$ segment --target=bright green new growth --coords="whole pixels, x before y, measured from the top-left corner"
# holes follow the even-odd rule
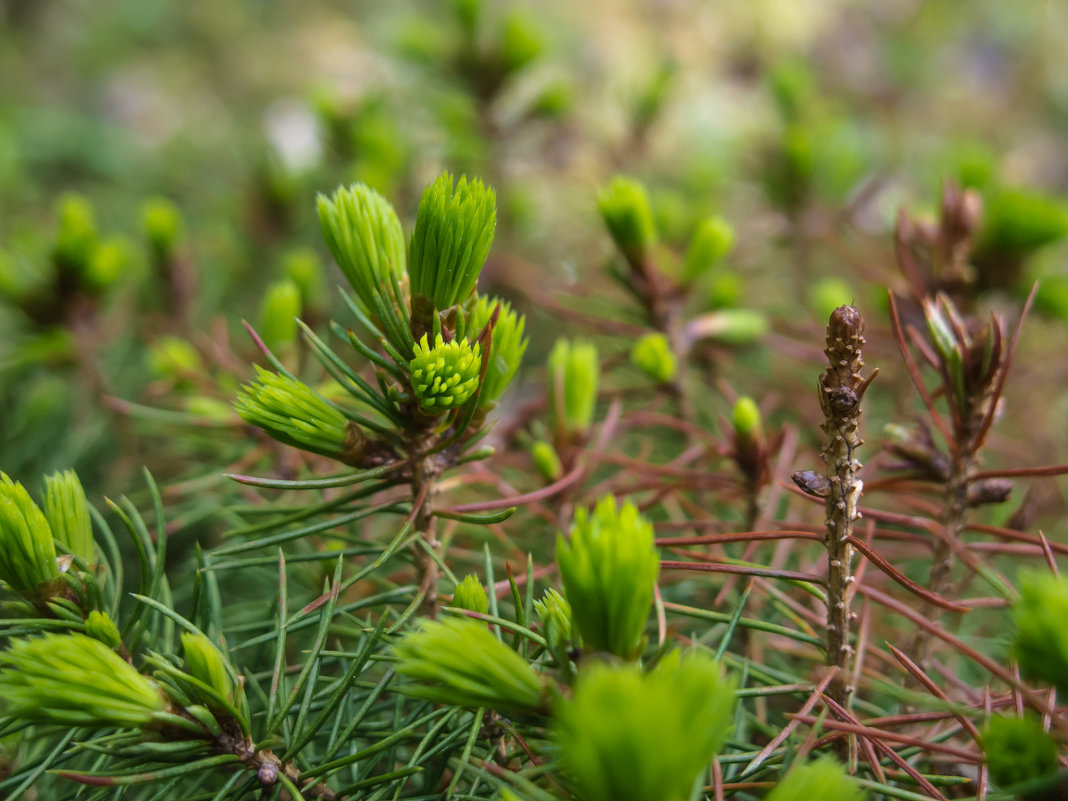
[[[455,588],[451,606],[483,614],[488,613],[489,607],[487,592],[475,574],[469,574]]]
[[[0,665],[6,666],[0,673],[0,697],[4,714],[18,720],[60,724],[72,727],[143,727],[149,725],[157,714],[164,711],[165,702],[152,681],[139,673],[106,645],[96,639],[80,634],[50,634],[42,637],[14,639],[8,651],[0,652]]]
[[[598,349],[592,344],[583,340],[570,341],[561,339],[556,342],[548,360],[549,374],[549,401],[550,413],[556,427],[567,433],[585,433],[591,425],[596,404],[599,373]]]
[[[182,646],[189,674],[217,692],[221,697],[232,702],[234,698],[234,685],[222,654],[216,646],[205,635],[186,632],[181,635]],[[209,698],[206,703],[209,707],[214,706]]]
[[[332,197],[318,196],[318,212],[324,237],[335,259],[365,310],[377,314],[379,302],[388,304],[391,296],[399,303],[395,288],[404,274],[405,264],[404,238],[400,222],[391,204],[377,192],[361,182],[347,188],[339,187]]]
[[[496,308],[500,305],[500,312],[493,330],[488,363],[479,402],[484,406],[497,400],[504,393],[517,371],[527,347],[528,341],[524,336],[525,317],[516,313],[508,302],[480,295],[477,301],[467,328],[469,337],[476,337],[489,322]]]
[[[116,625],[107,613],[97,610],[92,610],[85,621],[85,631],[86,635],[102,643],[112,649],[117,649],[121,644],[121,636]]]
[[[305,384],[288,376],[268,371],[256,365],[258,379],[244,386],[233,407],[245,421],[262,429],[272,437],[284,443],[312,452],[338,459],[343,457],[348,434],[348,422],[342,413],[332,406]]]
[[[567,600],[554,589],[550,588],[545,591],[541,600],[536,600],[533,605],[541,620],[550,648],[555,654],[561,646],[572,642],[573,637],[572,626],[572,612],[571,607]]]
[[[259,334],[269,348],[276,349],[296,341],[297,325],[296,318],[300,316],[302,301],[300,288],[291,280],[286,279],[271,284],[267,289],[261,302]]]
[[[665,656],[647,675],[634,665],[595,663],[581,672],[572,700],[561,700],[557,707],[556,738],[564,768],[582,801],[687,801],[696,782],[727,737],[732,725],[735,683],[724,676],[717,661],[697,652],[680,657],[677,651]]]
[[[997,786],[1006,787],[1027,781],[1038,779],[1050,774],[1057,768],[1057,744],[1043,728],[1039,720],[1030,715],[1021,718],[997,715],[992,717],[982,732],[982,743],[991,778]]]
[[[465,300],[473,292],[493,241],[496,221],[495,192],[476,179],[470,181],[463,175],[455,185],[451,174],[445,171],[424,192],[420,201],[417,217],[409,248],[409,270],[414,312],[417,296],[432,301],[434,309],[443,311]]]
[[[617,175],[610,184],[599,192],[598,205],[601,215],[616,245],[632,266],[639,267],[643,264],[657,241],[656,227],[645,188],[639,182]]]
[[[531,445],[530,452],[536,468],[545,481],[554,482],[560,479],[563,474],[563,468],[560,458],[552,444],[541,439]]]
[[[810,763],[792,768],[768,795],[766,801],[861,801],[866,796],[862,789],[851,776],[846,773],[840,764],[830,757],[822,757]]]
[[[151,345],[147,354],[148,367],[157,378],[168,380],[178,380],[202,373],[204,367],[199,353],[189,341],[176,336],[166,336]]]
[[[738,398],[732,410],[732,425],[739,440],[751,441],[762,438],[762,425],[760,412],[755,402],[749,396],[743,396]]]
[[[394,647],[394,655],[398,658],[397,671],[408,679],[433,685],[406,688],[406,692],[438,703],[471,707],[485,707],[503,711],[531,712],[543,707],[545,688],[542,680],[522,657],[490,633],[485,624],[465,618],[448,618],[439,621],[423,620],[417,630],[403,637]]]
[[[44,512],[54,537],[68,551],[87,565],[95,564],[96,559],[91,520],[86,495],[78,476],[73,470],[65,470],[45,477]]]
[[[79,275],[83,274],[97,245],[97,233],[92,205],[82,196],[75,194],[66,194],[60,199],[57,209],[59,221],[53,252],[53,259],[60,270]]]
[[[436,335],[434,346],[431,348],[426,333],[415,347],[415,354],[410,363],[411,381],[413,391],[423,411],[432,414],[440,414],[463,406],[478,389],[481,366],[481,346],[477,343],[472,347],[466,339],[444,342],[440,334]]]
[[[569,542],[562,534],[557,537],[556,556],[565,592],[573,613],[573,622],[589,647],[625,658],[632,656],[639,645],[647,619],[659,566],[652,525],[640,515],[636,506],[628,501],[618,510],[614,496],[608,494],[598,502],[592,514],[582,507],[577,510]]]
[[[0,471],[0,578],[17,592],[25,594],[33,593],[47,583],[59,578],[60,574],[56,561],[56,555],[52,531],[45,516],[21,483],[14,482],[5,474]]]
[[[1016,631],[1013,650],[1022,674],[1028,678],[1051,683],[1063,692],[1068,692],[1068,632],[1065,628],[1065,622],[1068,618],[1068,580],[1048,573],[1022,573],[1019,579],[1020,597],[1013,605],[1012,616]]]
[[[183,222],[178,208],[167,198],[157,197],[146,201],[141,210],[141,220],[143,228],[156,259],[163,262],[172,258],[183,231]]]
[[[678,364],[667,337],[663,333],[655,332],[644,335],[636,342],[631,351],[631,361],[656,383],[667,383],[673,380],[677,374]]]
[[[695,230],[685,257],[683,276],[688,281],[697,279],[715,266],[733,247],[735,236],[733,227],[721,217],[714,216],[702,220]]]

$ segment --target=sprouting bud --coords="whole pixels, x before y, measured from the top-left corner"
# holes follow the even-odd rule
[[[49,634],[45,636],[13,640],[9,649],[0,653],[0,697],[4,714],[18,720],[87,728],[120,727],[142,728],[151,724],[165,706],[164,698],[150,679],[142,675],[102,642],[82,634]]]
[[[954,402],[965,420],[985,412],[985,401],[990,395],[995,380],[1003,365],[1003,333],[1001,321],[992,317],[988,323],[980,328],[977,320],[964,320],[948,296],[940,293],[934,301],[926,300],[923,304],[929,332],[950,383],[949,390]]]
[[[548,360],[549,376],[549,409],[555,428],[569,434],[584,435],[591,425],[596,404],[599,373],[598,352],[592,343],[582,340],[569,341],[561,339],[556,342]]]
[[[492,333],[489,358],[480,396],[479,404],[484,406],[497,401],[510,384],[523,358],[528,342],[524,335],[525,317],[516,313],[508,302],[484,296],[479,296],[467,327],[468,337],[474,340],[491,320],[496,309],[500,308]]]
[[[705,274],[718,264],[734,245],[735,235],[733,227],[721,217],[714,216],[702,220],[695,229],[686,254],[683,272],[683,278],[688,281],[694,280]]]
[[[150,345],[147,355],[148,366],[153,375],[159,379],[173,381],[191,379],[203,374],[204,370],[200,354],[188,340],[172,336],[165,336]]]
[[[415,347],[415,354],[410,363],[411,380],[413,391],[423,411],[429,414],[440,414],[463,406],[477,391],[481,366],[481,347],[476,343],[473,348],[466,339],[444,342],[440,334],[436,335],[434,346],[430,347],[426,333]]]
[[[1013,651],[1023,675],[1028,678],[1051,683],[1062,692],[1068,692],[1068,632],[1063,625],[1068,616],[1068,580],[1048,573],[1022,573],[1018,581],[1021,596],[1013,603],[1012,616],[1016,631],[1013,646]]]
[[[760,487],[770,475],[770,467],[768,463],[768,453],[759,408],[751,398],[743,396],[736,401],[732,411],[732,424],[734,431],[733,456],[738,466],[752,487]]]
[[[767,796],[767,801],[862,801],[866,794],[854,778],[848,774],[838,762],[830,757],[822,757],[810,763],[793,767]]]
[[[57,208],[58,226],[53,252],[53,259],[59,271],[81,276],[85,273],[93,252],[97,245],[97,233],[92,206],[86,198],[76,194],[66,194],[60,198]]]
[[[477,179],[469,181],[465,175],[455,183],[452,175],[445,171],[422,194],[409,247],[409,265],[413,317],[428,300],[435,311],[443,311],[467,299],[474,289],[493,242],[496,222],[496,199],[494,191]]]
[[[1058,747],[1035,716],[1011,717],[996,715],[991,718],[982,732],[981,741],[991,778],[996,785],[1002,788],[1042,778],[1054,772],[1057,768]]]
[[[693,786],[727,738],[732,727],[735,681],[725,678],[718,662],[699,652],[681,656],[677,650],[662,658],[648,674],[631,664],[594,663],[581,671],[572,699],[561,699],[556,707],[555,737],[566,773],[582,801],[677,801],[690,797]]]
[[[633,269],[641,271],[658,239],[654,220],[646,191],[643,185],[636,181],[622,176],[618,176],[598,194],[598,206],[602,217],[616,245]]]
[[[526,12],[514,11],[507,15],[503,22],[500,35],[500,54],[502,70],[507,75],[517,72],[531,63],[540,55],[544,45],[543,37],[534,20]]]
[[[54,537],[70,553],[90,567],[95,563],[96,557],[88,501],[82,485],[74,470],[64,470],[45,477],[44,511]]]
[[[220,696],[230,702],[234,701],[234,684],[224,656],[211,640],[202,634],[186,632],[181,635],[182,646],[188,673],[212,689]],[[218,703],[206,697],[203,702],[210,708],[218,707]]]
[[[394,647],[393,652],[398,659],[397,670],[400,674],[423,685],[406,689],[407,693],[436,702],[469,707],[486,707],[501,711],[526,712],[536,711],[544,705],[546,691],[544,682],[525,659],[495,637],[484,624],[465,618],[447,618],[439,621],[423,620],[415,631],[404,636]]]
[[[640,515],[636,506],[628,501],[618,509],[613,495],[607,495],[598,502],[592,513],[583,508],[577,509],[569,540],[558,534],[556,556],[565,592],[573,611],[573,620],[585,642],[594,649],[626,658],[632,655],[639,646],[647,619],[659,566],[652,525]]]
[[[141,210],[141,223],[156,262],[160,264],[165,264],[173,260],[183,233],[183,221],[177,206],[166,198],[156,197],[146,201]]]
[[[658,331],[644,335],[636,342],[631,352],[631,361],[653,380],[659,383],[667,383],[673,380],[677,374],[678,366],[677,359],[666,336]]]
[[[572,615],[571,607],[567,600],[554,589],[550,588],[545,591],[541,600],[536,600],[533,605],[540,618],[550,650],[554,653],[559,653],[561,648],[573,642]]]
[[[322,265],[318,253],[312,248],[298,248],[286,254],[283,261],[283,273],[287,279],[294,283],[299,288],[302,307],[312,306],[318,303],[323,293],[324,278]]]
[[[686,326],[687,338],[692,341],[707,339],[729,345],[746,345],[758,340],[767,333],[769,326],[766,317],[758,311],[746,309],[721,309],[716,311],[706,313],[693,318]]]
[[[92,290],[101,291],[118,283],[134,260],[132,245],[124,237],[110,237],[92,249],[83,275],[86,286]]]
[[[99,610],[92,610],[85,621],[85,631],[86,635],[102,643],[112,650],[118,649],[122,645],[120,633],[115,623],[107,613]]]
[[[533,443],[530,452],[536,468],[541,476],[548,482],[555,482],[563,476],[563,467],[559,457],[552,444],[544,440],[540,440]]]
[[[21,483],[14,482],[5,474],[0,471],[0,578],[13,590],[25,595],[47,594],[47,585],[60,577],[51,529],[45,516]]]
[[[294,343],[297,335],[297,326],[296,319],[301,313],[301,293],[299,288],[293,281],[286,279],[270,285],[264,295],[260,309],[260,323],[259,332],[264,342],[269,348],[276,349]]]
[[[343,461],[349,444],[350,427],[344,415],[305,384],[288,376],[268,371],[256,365],[257,379],[245,385],[233,405],[243,420],[262,429],[272,437],[286,444]]]
[[[376,314],[380,302],[399,301],[393,288],[404,273],[405,265],[404,237],[400,222],[391,204],[377,192],[361,182],[347,188],[339,187],[331,197],[318,195],[318,212],[324,237],[335,259],[365,310]]]
[[[489,609],[489,603],[485,588],[474,574],[469,574],[455,588],[451,606],[483,614],[487,613]]]
[[[737,441],[759,441],[763,439],[763,432],[760,412],[755,402],[749,396],[742,396],[737,399],[732,411],[732,423]]]

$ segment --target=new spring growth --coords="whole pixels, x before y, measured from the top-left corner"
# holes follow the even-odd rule
[[[204,369],[200,354],[190,342],[179,337],[166,336],[151,344],[146,356],[148,366],[153,375],[160,379],[174,382],[188,380],[203,374]]]
[[[1022,573],[1017,583],[1020,589],[1020,596],[1012,606],[1012,618],[1015,628],[1013,653],[1019,664],[1021,673],[1029,679],[1053,684],[1062,692],[1068,692],[1068,632],[1064,625],[1068,617],[1068,580],[1048,573]]]
[[[280,350],[296,341],[298,328],[296,320],[301,314],[302,308],[301,292],[297,284],[287,278],[269,285],[263,297],[260,308],[260,324],[258,331],[265,344],[272,350]]]
[[[60,200],[57,207],[58,227],[52,256],[57,269],[62,273],[67,273],[81,277],[85,275],[93,252],[97,246],[98,237],[92,207],[88,200],[78,194],[65,194]]]
[[[759,409],[754,401],[745,395],[737,399],[732,411],[732,424],[734,435],[733,455],[736,463],[751,486],[760,487],[768,476],[767,449]]]
[[[695,229],[686,254],[683,271],[683,279],[688,282],[696,280],[707,273],[719,263],[733,247],[735,239],[734,228],[722,217],[714,216],[702,220]]]
[[[444,342],[441,334],[437,334],[432,348],[425,333],[417,345],[410,366],[412,389],[424,413],[435,415],[462,407],[477,391],[482,362],[480,345],[476,343],[472,348],[466,339]]]
[[[174,260],[183,230],[183,223],[179,210],[169,199],[157,197],[146,201],[141,210],[141,224],[152,252],[153,258],[157,264],[165,264]]]
[[[663,657],[648,674],[631,664],[594,663],[581,671],[572,699],[561,699],[556,708],[555,737],[566,774],[582,801],[686,801],[714,755],[725,742],[732,727],[735,682],[725,677],[717,661],[700,653],[681,655],[677,650]]]
[[[559,339],[556,343],[548,358],[549,380],[549,408],[554,428],[568,436],[583,435],[587,432],[592,422],[596,404],[599,374],[598,354],[595,346],[588,341]]]
[[[1058,748],[1056,742],[1044,729],[1040,721],[1030,713],[1023,717],[1008,717],[996,714],[992,717],[982,731],[981,740],[991,778],[996,785],[1003,788],[1048,776],[1057,769]]]
[[[530,452],[536,468],[544,480],[551,483],[560,479],[563,474],[563,468],[560,458],[552,444],[544,440],[538,440],[531,445]]]
[[[497,401],[511,382],[523,358],[528,342],[524,335],[525,317],[516,313],[508,302],[481,295],[477,300],[466,329],[468,338],[475,339],[491,320],[496,309],[500,308],[492,333],[488,362],[479,400],[480,406],[486,406]]]
[[[319,194],[317,203],[322,232],[330,250],[365,311],[380,316],[382,305],[399,305],[398,285],[405,271],[404,237],[400,222],[391,204],[377,192],[364,184],[355,184],[347,188],[338,188],[330,198]]]
[[[165,711],[165,702],[154,682],[139,673],[106,645],[98,640],[81,634],[49,634],[44,636],[14,640],[8,650],[0,653],[0,696],[3,713],[17,720],[60,724],[71,727],[127,727],[142,728],[153,723]]]
[[[652,525],[640,515],[635,505],[628,501],[618,509],[613,495],[607,495],[598,502],[592,513],[583,508],[577,509],[569,540],[558,534],[556,556],[566,596],[571,605],[574,623],[588,647],[624,658],[631,657],[639,647],[647,619],[659,566]]]
[[[663,333],[655,332],[644,335],[636,342],[631,351],[631,362],[639,368],[652,380],[661,384],[671,382],[677,374],[678,366],[676,357],[667,338]]]
[[[652,249],[657,244],[657,231],[646,191],[640,182],[618,175],[598,195],[599,210],[612,238],[632,269],[642,272]]]
[[[493,241],[496,221],[495,193],[478,179],[468,180],[465,175],[456,182],[451,174],[444,172],[423,192],[409,248],[409,272],[411,280],[412,312],[415,317],[422,298],[431,302],[434,310],[443,311],[466,300],[472,293]]]
[[[185,632],[180,636],[188,673],[211,689],[223,699],[231,703],[235,701],[234,684],[224,656],[210,639],[202,634]],[[222,711],[216,700],[209,696],[204,698],[204,704],[215,711]]]
[[[394,647],[394,655],[398,658],[397,672],[421,685],[405,689],[407,693],[439,703],[470,707],[483,707],[515,713],[536,711],[544,706],[547,692],[543,680],[522,657],[495,637],[484,624],[470,619],[450,617],[439,621],[422,620],[417,630],[404,636]]]
[[[258,379],[245,385],[234,403],[234,407],[243,420],[262,429],[276,440],[318,454],[345,461],[358,431],[350,425],[344,415],[303,383],[288,376],[268,371],[256,365]]]
[[[455,607],[483,614],[488,613],[489,603],[485,589],[475,574],[469,574],[455,588],[451,605]]]
[[[564,654],[566,648],[574,644],[571,607],[567,600],[554,589],[550,588],[545,591],[543,598],[534,602],[535,609],[539,616],[551,652],[555,655]]]
[[[114,622],[107,613],[99,610],[91,610],[85,622],[85,631],[86,635],[102,643],[113,650],[117,650],[122,645],[120,633]]]
[[[64,548],[87,566],[92,566],[96,560],[92,526],[86,494],[76,473],[72,470],[65,470],[45,477],[44,513],[54,537]]]
[[[60,577],[52,531],[45,516],[21,483],[15,482],[0,471],[0,578],[13,590],[26,596],[50,595],[48,586]]]
[[[765,801],[861,801],[867,796],[853,777],[846,773],[840,763],[827,755],[810,763],[793,767],[768,795]]]

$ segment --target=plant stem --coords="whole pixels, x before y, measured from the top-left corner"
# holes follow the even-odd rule
[[[853,550],[849,541],[858,515],[857,508],[863,485],[859,478],[861,463],[854,458],[854,451],[863,443],[858,433],[862,397],[876,370],[866,380],[861,376],[864,322],[857,309],[851,306],[841,306],[833,312],[828,323],[825,352],[829,363],[819,382],[819,398],[826,419],[821,428],[828,437],[822,453],[829,485],[826,497],[826,543],[828,559],[827,663],[839,669],[828,690],[829,697],[847,709],[852,689],[846,679],[852,648],[850,644],[850,608]]]
[[[413,527],[420,535],[430,549],[436,550],[440,544],[436,539],[432,502],[434,485],[440,469],[435,463],[434,457],[429,454],[432,437],[422,441],[412,457],[413,467],[411,482],[413,509]],[[435,618],[439,609],[437,588],[439,570],[436,560],[423,548],[415,548],[415,562],[421,576],[421,586],[426,588],[422,610],[428,617]]]

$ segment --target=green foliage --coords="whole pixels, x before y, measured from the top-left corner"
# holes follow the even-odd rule
[[[613,495],[602,497],[591,514],[584,507],[577,510],[569,538],[557,535],[556,557],[565,592],[572,609],[574,622],[588,647],[622,657],[631,657],[639,646],[647,619],[659,566],[652,525],[640,515],[636,506],[628,500],[618,509]]]
[[[243,386],[242,391],[234,403],[234,407],[243,420],[262,429],[272,437],[286,444],[337,459],[344,459],[349,433],[349,425],[344,415],[305,384],[289,376],[265,370],[257,365],[257,379]]]
[[[86,198],[75,194],[65,194],[60,200],[57,207],[58,225],[53,252],[53,260],[60,271],[81,277],[86,272],[97,243],[98,235],[92,206]]]
[[[164,264],[174,259],[183,234],[184,224],[180,212],[174,203],[164,197],[156,197],[146,200],[141,209],[141,224],[156,262]]]
[[[233,703],[235,696],[235,687],[230,675],[232,671],[227,665],[224,656],[214,644],[204,635],[185,632],[180,637],[188,671],[190,675],[202,682],[224,699]],[[215,706],[209,698],[205,704],[210,707]]]
[[[96,558],[88,501],[80,480],[74,470],[64,470],[45,477],[44,512],[54,537],[67,551],[88,565],[95,564]]]
[[[531,456],[537,470],[546,481],[555,482],[563,476],[563,467],[558,454],[552,444],[544,440],[538,440],[531,445]]]
[[[1046,197],[1037,193],[1020,190],[1002,190],[987,201],[984,211],[983,224],[978,236],[976,247],[979,260],[1016,258],[1025,257],[1040,248],[1064,238],[1068,233],[1068,204],[1059,199]]]
[[[738,397],[732,410],[732,424],[737,438],[743,440],[753,440],[762,438],[762,425],[760,412],[755,402],[747,396]]]
[[[489,613],[489,603],[486,591],[476,575],[468,574],[455,588],[451,606],[483,614]]]
[[[555,654],[561,653],[563,648],[575,642],[576,638],[572,625],[572,611],[567,599],[554,589],[548,588],[541,599],[534,602],[535,609],[538,614],[546,634],[546,638],[551,651]]]
[[[472,293],[493,242],[496,220],[496,195],[478,179],[470,180],[464,175],[456,182],[451,174],[444,172],[423,192],[410,244],[409,253],[413,315],[422,297],[431,302],[434,310],[443,311],[466,300]]]
[[[410,363],[412,387],[423,411],[429,414],[439,414],[462,407],[478,390],[481,365],[481,346],[477,343],[472,347],[466,339],[444,342],[441,334],[437,334],[432,348],[425,333],[415,348],[415,354]]]
[[[558,339],[548,357],[549,381],[549,405],[554,427],[568,435],[585,434],[591,425],[596,404],[600,369],[597,350],[592,343],[582,340]]]
[[[547,697],[544,681],[522,657],[491,634],[486,625],[466,618],[447,618],[440,621],[422,620],[415,631],[406,635],[394,646],[393,651],[398,660],[397,670],[400,674],[422,684],[407,688],[407,693],[438,702],[456,706],[483,707],[514,713],[535,712],[544,706]]]
[[[641,269],[657,242],[657,232],[646,190],[641,183],[623,176],[618,176],[598,194],[598,207],[605,224],[617,247],[635,269]]]
[[[695,229],[685,256],[683,275],[685,280],[692,281],[708,273],[730,252],[734,244],[735,234],[733,227],[721,217],[713,216],[702,220]]]
[[[1002,788],[1041,778],[1054,772],[1058,766],[1058,751],[1056,742],[1043,728],[1041,722],[1032,715],[1021,717],[1008,717],[998,715],[991,717],[982,733],[982,744],[992,781]]]
[[[0,471],[0,578],[14,590],[24,594],[34,594],[45,589],[47,585],[59,578],[52,532],[47,519],[21,483],[16,482]]]
[[[330,250],[365,311],[382,315],[381,305],[392,302],[399,305],[399,292],[395,287],[404,274],[405,266],[404,238],[400,222],[391,204],[377,192],[364,184],[355,184],[347,188],[339,187],[331,197],[318,195],[318,212],[323,234]]]
[[[581,801],[685,801],[732,729],[735,681],[725,678],[717,662],[699,652],[682,655],[677,651],[665,656],[648,674],[631,665],[594,664],[582,671],[571,700],[562,700],[557,704],[555,732],[560,758]]]
[[[202,374],[203,366],[200,355],[196,349],[188,340],[172,336],[164,336],[151,345],[147,354],[148,367],[155,377],[166,380],[175,381],[192,378]]]
[[[301,315],[302,293],[297,284],[291,280],[286,279],[271,284],[265,293],[260,308],[260,323],[259,332],[264,342],[269,348],[276,349],[295,342],[297,333],[296,319]]]
[[[1013,604],[1012,617],[1015,628],[1013,651],[1023,675],[1035,680],[1051,683],[1063,692],[1068,692],[1068,632],[1063,625],[1068,616],[1068,580],[1048,573],[1027,572],[1021,574],[1019,582],[1020,596]]]
[[[649,378],[658,383],[667,383],[673,380],[678,372],[678,366],[677,359],[666,336],[662,333],[654,332],[645,335],[636,341],[631,351],[631,361],[645,373]]]
[[[121,635],[115,623],[107,613],[99,610],[92,610],[85,620],[85,634],[114,650],[121,646]]]
[[[44,636],[16,640],[7,651],[0,652],[0,696],[5,714],[17,720],[59,724],[71,727],[97,728],[114,726],[143,728],[152,724],[165,709],[165,701],[153,682],[139,673],[106,645],[96,639],[79,634],[49,634]]]
[[[524,316],[517,314],[508,302],[485,296],[479,296],[471,314],[468,330],[470,336],[477,336],[490,321],[499,306],[499,312],[493,330],[489,358],[480,395],[480,405],[484,406],[497,401],[507,388],[517,372],[528,344],[524,332],[526,320]]]
[[[809,763],[793,767],[767,796],[767,801],[839,801],[862,801],[865,794],[854,778],[847,773],[840,764],[830,757],[822,757]]]

